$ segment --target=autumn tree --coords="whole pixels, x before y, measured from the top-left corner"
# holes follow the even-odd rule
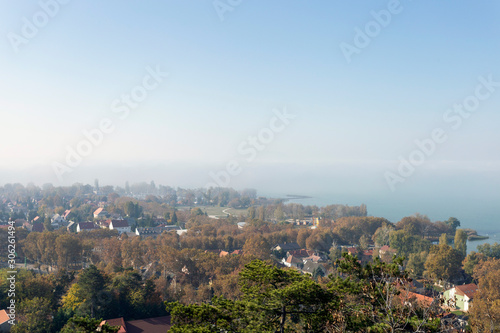
[[[454,247],[462,256],[462,258],[465,258],[467,254],[467,239],[468,237],[465,231],[461,229],[457,229],[455,234],[454,243]]]
[[[469,322],[474,333],[491,332],[500,332],[500,259],[490,259],[480,263],[476,268],[474,272],[474,277],[478,282],[478,290],[474,296],[474,301],[470,310],[469,311]]]
[[[425,274],[431,278],[449,281],[453,277],[458,276],[460,272],[462,259],[462,254],[457,250],[444,242],[442,237],[440,244],[431,246],[430,250],[425,263]]]
[[[243,247],[243,252],[245,256],[252,256],[256,258],[262,259],[264,260],[269,258],[270,252],[270,246],[266,239],[260,235],[254,235],[256,236],[251,236],[247,238]]]

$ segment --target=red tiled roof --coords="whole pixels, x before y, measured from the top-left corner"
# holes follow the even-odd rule
[[[385,245],[380,248],[380,252],[396,252],[396,250],[386,245]]]
[[[224,257],[228,255],[230,253],[226,251],[220,251],[219,255],[220,257]]]
[[[471,299],[473,298],[478,289],[478,287],[477,285],[472,283],[473,284],[468,284],[456,286],[455,288],[458,295],[465,296],[465,295]]]
[[[100,214],[103,210],[103,208],[99,208],[95,210],[93,214],[96,215]]]
[[[401,299],[405,301],[411,301],[414,299],[422,306],[429,306],[434,302],[434,298],[430,297],[420,294],[412,292],[407,292],[403,291],[400,295]]]
[[[71,213],[71,208],[70,210],[66,210],[63,216],[65,218],[65,220],[70,213]]]
[[[0,324],[2,324],[8,321],[11,318],[9,318],[7,313],[6,310],[0,310]]]
[[[99,326],[102,326],[103,324],[107,324],[111,326],[120,326],[120,329],[116,332],[119,333],[128,333],[127,329],[126,328],[126,324],[122,316],[121,318],[117,318],[113,319],[105,320],[102,321]]]
[[[161,317],[145,319],[141,320],[127,321],[126,323],[127,333],[164,333],[168,331],[171,327],[170,320],[170,316],[164,316],[166,317]]]

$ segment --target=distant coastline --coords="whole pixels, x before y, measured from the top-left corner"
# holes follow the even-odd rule
[[[288,194],[284,196],[286,197],[284,198],[278,198],[281,200],[286,201],[293,200],[306,199],[310,199],[313,197],[302,195]]]
[[[468,241],[474,241],[485,240],[490,238],[489,236],[475,235],[472,235],[468,236]]]

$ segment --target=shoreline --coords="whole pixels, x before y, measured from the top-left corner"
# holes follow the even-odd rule
[[[285,198],[277,198],[280,200],[287,201],[292,200],[309,199],[314,198],[312,197],[303,195],[287,194],[286,193]]]

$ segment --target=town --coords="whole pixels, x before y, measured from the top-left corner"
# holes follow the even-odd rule
[[[2,268],[2,290],[9,290],[9,273],[15,268],[16,325],[9,324],[9,295],[2,291],[0,306],[1,330],[15,332],[67,332],[77,329],[83,320],[104,330],[119,326],[125,332],[138,332],[128,327],[144,327],[142,331],[153,332],[179,329],[200,318],[184,318],[186,307],[211,305],[216,310],[218,297],[234,302],[245,298],[245,289],[240,289],[243,273],[259,261],[265,268],[296,272],[288,283],[306,278],[326,293],[335,281],[344,283],[358,274],[356,280],[362,282],[359,269],[386,272],[369,283],[389,283],[390,300],[371,306],[373,312],[391,306],[395,318],[364,319],[363,324],[424,328],[428,331],[466,332],[472,325],[481,325],[487,312],[495,309],[487,295],[498,292],[498,284],[492,283],[499,272],[500,244],[479,246],[478,252],[467,253],[466,240],[478,236],[474,230],[461,228],[457,218],[432,222],[424,215],[417,213],[393,223],[382,217],[369,216],[366,205],[352,206],[337,204],[320,207],[287,202],[288,198],[267,198],[257,196],[257,191],[250,189],[239,191],[229,188],[191,189],[173,188],[152,183],[127,184],[123,187],[101,186],[97,179],[93,186],[80,184],[64,187],[7,184],[0,188],[2,263],[7,263],[8,226],[15,226],[16,248],[15,266]],[[359,315],[338,307],[346,327],[356,327]],[[282,325],[305,325],[310,318],[305,313],[289,322],[283,320]],[[318,297],[315,306],[330,307],[334,297],[325,301]],[[336,326],[327,315],[320,326]],[[365,302],[353,295],[344,302]],[[199,325],[216,325],[205,322]]]

